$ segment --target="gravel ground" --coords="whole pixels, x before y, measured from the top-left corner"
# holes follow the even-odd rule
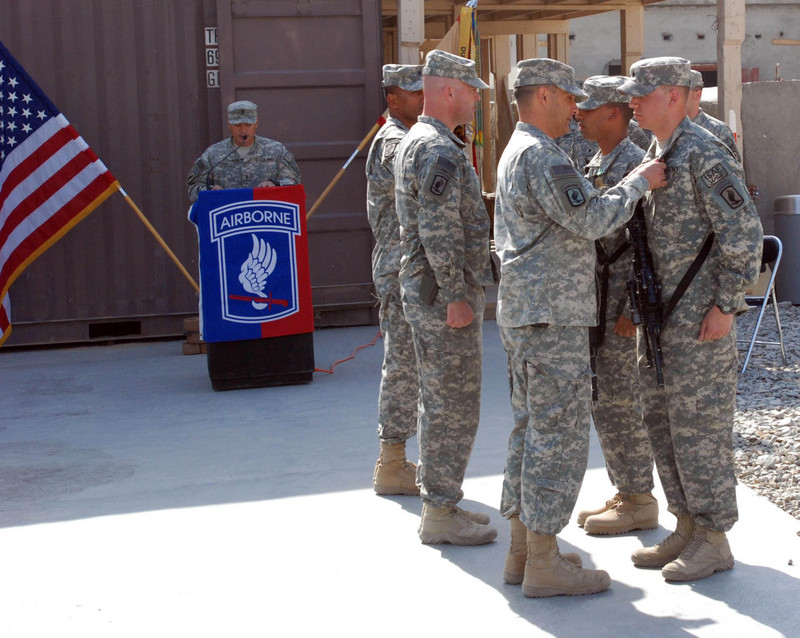
[[[755,346],[747,370],[739,376],[734,432],[734,444],[737,476],[740,482],[750,487],[800,521],[800,306],[794,306],[789,302],[780,302],[779,310],[787,359],[787,364],[783,363],[779,346]],[[761,324],[758,339],[764,341],[778,341],[778,332],[772,309],[768,306]],[[750,338],[758,314],[758,310],[751,310],[737,319],[738,339]],[[743,364],[748,344],[740,344],[740,360]]]

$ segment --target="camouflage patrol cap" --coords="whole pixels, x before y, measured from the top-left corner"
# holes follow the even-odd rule
[[[427,54],[426,61],[422,72],[424,76],[435,76],[456,79],[476,88],[488,90],[489,86],[478,77],[475,62],[448,52],[434,49]]]
[[[382,67],[383,78],[382,83],[383,88],[395,86],[407,91],[417,91],[422,90],[423,86],[422,79],[422,65],[409,65],[387,64]]]
[[[518,73],[514,83],[514,88],[533,85],[554,85],[576,97],[576,102],[587,100],[587,96],[576,83],[574,79],[574,68],[559,61],[547,58],[534,58],[518,61],[517,66]]]
[[[691,87],[692,89],[703,88],[704,86],[704,81],[701,72],[692,69],[691,74],[692,80]]]
[[[253,102],[247,101],[237,101],[230,104],[227,109],[228,117],[229,124],[254,124],[257,120],[257,106]]]
[[[636,97],[648,95],[659,86],[691,86],[692,81],[690,61],[686,59],[677,57],[659,57],[640,60],[631,65],[631,77],[618,89],[620,93]]]
[[[590,97],[578,105],[579,110],[593,110],[609,103],[625,103],[629,102],[630,98],[617,92],[617,88],[623,84],[628,78],[621,76],[612,76],[598,75],[587,78],[583,83],[582,90]]]

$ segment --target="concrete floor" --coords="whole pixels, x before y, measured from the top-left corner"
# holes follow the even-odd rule
[[[485,323],[482,421],[464,488],[464,506],[489,513],[499,530],[499,541],[483,547],[423,546],[416,535],[421,503],[416,497],[378,497],[371,492],[371,477],[377,453],[376,406],[382,351],[382,340],[307,385],[213,392],[203,356],[182,356],[179,341],[0,353],[0,637],[55,636],[109,637],[124,636],[457,636],[796,636],[800,635],[800,522],[743,486],[739,488],[740,520],[729,536],[737,564],[733,570],[693,584],[667,584],[657,571],[634,569],[628,555],[636,546],[655,543],[673,529],[673,516],[663,512],[660,529],[619,537],[589,537],[573,522],[559,535],[562,551],[578,551],[587,566],[605,568],[613,578],[610,591],[595,596],[530,600],[500,578],[509,535],[507,522],[497,514],[510,416],[504,354],[494,322]],[[320,330],[315,335],[316,367],[327,368],[376,336],[375,326]],[[612,495],[595,435],[578,508],[600,504]]]

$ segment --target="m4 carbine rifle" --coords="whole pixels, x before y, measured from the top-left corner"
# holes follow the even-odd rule
[[[708,234],[699,252],[681,279],[667,304],[663,306],[661,296],[661,284],[657,282],[651,253],[648,247],[644,210],[641,198],[637,203],[634,214],[628,224],[629,240],[633,248],[633,278],[627,283],[631,305],[631,320],[634,325],[643,327],[644,339],[648,368],[655,368],[658,386],[664,388],[663,363],[661,344],[661,330],[706,259],[714,243],[715,235],[713,231]]]
[[[663,363],[660,340],[662,324],[662,312],[661,285],[656,280],[652,257],[648,247],[644,211],[642,200],[638,200],[634,214],[628,224],[629,240],[633,248],[633,278],[628,281],[628,289],[631,305],[631,318],[633,325],[642,326],[648,367],[655,369],[658,386],[664,388]]]

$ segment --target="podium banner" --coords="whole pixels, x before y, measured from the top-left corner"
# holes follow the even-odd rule
[[[201,191],[197,200],[189,212],[189,219],[197,226],[199,249],[200,291],[200,332],[204,341],[213,342],[257,339],[313,332],[314,326],[308,257],[304,187],[300,185],[284,187]]]

